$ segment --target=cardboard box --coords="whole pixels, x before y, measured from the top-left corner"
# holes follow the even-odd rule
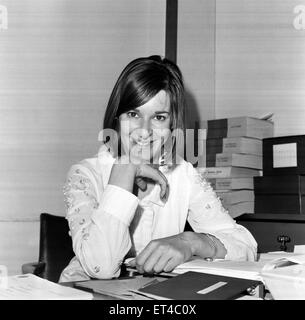
[[[235,153],[231,154],[219,153],[220,154],[216,154],[216,161],[215,166],[218,167],[232,166],[249,168],[261,170],[262,168],[262,157],[260,156],[253,155],[249,154],[245,154]]]
[[[226,178],[245,177],[249,177],[258,176],[262,175],[260,170],[247,168],[230,166],[225,166],[227,167],[207,167],[197,168],[197,171],[201,174],[203,178],[211,179],[212,178]]]
[[[273,122],[256,118],[250,117],[234,117],[232,118],[217,119],[213,120],[201,121],[200,128],[207,129],[207,139],[212,138],[238,137],[250,137],[254,138],[261,139],[269,137],[273,137],[274,131],[274,127]]]
[[[244,177],[238,178],[209,178],[208,180],[213,188],[213,189],[218,190],[239,190],[243,189],[252,190],[254,189],[253,181],[253,177]]]
[[[285,175],[294,174],[296,175],[305,174],[305,135],[299,135],[297,136],[290,136],[276,137],[263,139],[263,176],[272,175]]]
[[[275,176],[267,176],[253,177],[255,194],[305,194],[305,175],[277,175]]]
[[[305,195],[291,194],[255,194],[255,213],[261,213],[282,214],[305,214]]]

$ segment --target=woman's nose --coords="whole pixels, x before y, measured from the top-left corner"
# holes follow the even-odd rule
[[[138,134],[140,138],[145,139],[149,138],[152,133],[150,121],[148,120],[143,119],[141,123],[141,125],[139,129]]]

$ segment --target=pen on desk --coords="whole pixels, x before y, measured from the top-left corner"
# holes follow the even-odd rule
[[[177,275],[176,273],[165,273],[167,272],[155,273],[151,274],[147,273],[142,274],[140,273],[135,269],[127,267],[126,269],[129,273],[130,274],[135,275],[133,274],[143,275],[143,277],[158,277],[171,278]]]

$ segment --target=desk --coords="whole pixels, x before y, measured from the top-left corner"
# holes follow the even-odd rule
[[[141,300],[158,301],[158,300],[147,298],[143,296],[144,297],[138,298],[138,297],[134,299],[121,299],[107,295],[99,293],[94,292],[88,289],[88,290],[84,289],[80,287],[79,286],[75,287],[75,282],[62,282],[64,283],[60,283],[60,285],[71,287],[81,290],[90,291],[93,295],[93,300],[117,300],[115,301],[122,300],[130,300],[128,301],[137,300]],[[255,295],[252,295],[246,294],[240,297],[235,299],[236,300],[272,300],[271,294],[267,293],[266,297],[265,295],[265,291],[263,287],[263,284],[256,289],[256,291]],[[158,279],[158,276],[153,278]],[[164,280],[164,278],[161,279]],[[79,281],[76,282],[79,283]],[[261,297],[264,296],[264,298]]]
[[[120,299],[106,295],[101,294],[89,291],[93,294],[93,300],[120,300]],[[61,282],[63,283],[58,283],[61,285],[70,287],[75,288],[75,284],[75,282]],[[80,288],[76,288],[77,289],[81,290]]]
[[[300,245],[305,243],[305,215],[299,214],[258,214],[245,214],[236,218],[237,222],[245,227],[252,233],[258,244],[258,252],[269,252],[271,251],[286,250],[281,248],[281,244],[278,240],[279,235],[284,235],[289,238],[289,242],[286,243],[287,251],[293,251],[295,245]]]

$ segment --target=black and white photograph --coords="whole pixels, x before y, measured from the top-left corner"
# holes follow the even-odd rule
[[[305,0],[0,0],[0,300],[36,301],[49,300],[98,300],[105,319],[167,317],[199,319],[204,313],[204,302],[236,300],[259,305],[271,305],[277,300],[305,300]]]

